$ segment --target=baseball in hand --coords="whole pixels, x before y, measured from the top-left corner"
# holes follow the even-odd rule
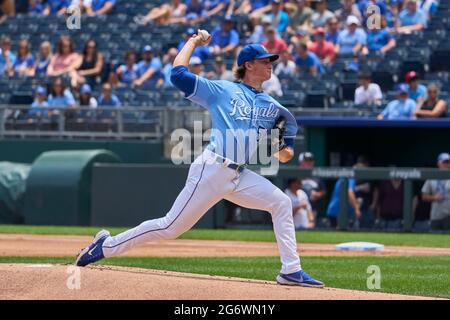
[[[202,40],[205,42],[209,40],[211,36],[208,31],[200,29],[199,28],[197,33],[200,37],[201,35]]]

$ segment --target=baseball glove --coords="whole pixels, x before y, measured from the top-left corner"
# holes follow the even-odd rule
[[[287,144],[285,143],[284,136],[286,128],[286,120],[284,117],[280,116],[275,122],[273,129],[278,130],[278,135],[274,137],[272,137],[272,143],[273,147],[279,151],[280,151],[287,147]]]

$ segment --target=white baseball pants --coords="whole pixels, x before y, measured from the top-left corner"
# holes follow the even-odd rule
[[[287,274],[301,270],[300,259],[297,250],[295,231],[292,212],[292,205],[289,197],[267,179],[246,168],[240,173],[216,162],[217,155],[206,149],[191,165],[185,186],[175,201],[172,207],[165,217],[146,221],[136,227],[115,236],[108,237],[103,244],[103,252],[106,258],[115,256],[149,241],[165,239],[175,239],[193,227],[200,218],[214,205],[221,200],[225,199],[243,207],[267,211],[271,214],[282,265],[281,272]]]

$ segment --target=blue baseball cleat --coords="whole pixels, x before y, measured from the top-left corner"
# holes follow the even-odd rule
[[[94,239],[90,245],[82,250],[77,257],[75,264],[82,267],[100,260],[104,258],[102,247],[103,243],[110,235],[109,231],[105,230],[101,230],[95,235]]]
[[[283,285],[301,286],[306,287],[323,288],[325,284],[313,278],[303,270],[299,271],[294,273],[288,274],[282,274],[280,273],[277,277],[277,283]]]

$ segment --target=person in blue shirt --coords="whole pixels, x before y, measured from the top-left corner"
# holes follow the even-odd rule
[[[283,35],[287,28],[289,24],[289,16],[286,12],[281,9],[282,4],[282,0],[272,0],[271,3],[271,9],[266,15],[272,18],[272,25],[277,31],[280,35]]]
[[[35,60],[30,52],[29,44],[27,40],[22,40],[19,42],[17,56],[13,66],[14,73],[19,75],[26,76],[30,76],[34,75]]]
[[[67,11],[67,10],[70,5],[71,1],[69,0],[47,0],[43,13],[44,16],[53,15],[59,16],[64,15]]]
[[[427,14],[421,9],[417,7],[417,0],[407,0],[406,4],[406,8],[399,13],[399,17],[397,26],[396,31],[398,33],[403,33],[408,34],[414,31],[422,30],[427,27]]]
[[[420,80],[419,75],[416,71],[410,71],[406,74],[405,79],[408,84],[409,88],[409,98],[413,100],[417,103],[422,103],[426,98],[427,93],[427,89],[424,85],[420,84]]]
[[[70,90],[65,88],[62,78],[56,78],[53,82],[51,86],[51,91],[48,98],[49,107],[54,108],[67,108],[76,106],[76,102],[73,95]],[[53,110],[50,114],[54,115],[58,114],[58,111]]]
[[[273,62],[278,59],[278,55],[270,54],[262,45],[254,44],[245,46],[238,55],[236,74],[241,82],[234,82],[223,80],[213,81],[188,72],[188,65],[195,47],[209,44],[212,39],[204,40],[200,35],[194,35],[186,44],[174,60],[171,78],[172,83],[191,101],[207,109],[211,115],[212,123],[210,142],[203,152],[191,164],[185,186],[176,199],[171,209],[163,217],[146,221],[135,227],[114,236],[105,230],[100,231],[89,246],[80,251],[75,263],[78,266],[85,266],[105,258],[119,255],[141,244],[158,239],[175,239],[188,230],[213,206],[223,199],[248,208],[268,211],[271,215],[280,254],[281,269],[276,278],[278,284],[315,287],[324,287],[323,283],[313,278],[302,269],[298,253],[290,198],[266,178],[244,167],[249,163],[253,163],[255,152],[262,134],[267,133],[279,122],[281,116],[285,119],[286,129],[281,137],[277,133],[277,138],[282,142],[272,154],[283,163],[292,159],[294,154],[293,144],[298,128],[295,117],[276,100],[262,91],[262,83],[271,78]]]
[[[320,60],[314,53],[309,51],[307,47],[306,43],[302,42],[296,47],[297,55],[295,61],[297,68],[297,73],[308,73],[314,76],[320,74],[324,74],[325,70]]]
[[[396,42],[389,31],[387,27],[385,18],[381,15],[381,28],[369,28],[369,32],[367,34],[367,48],[369,52],[379,52],[384,54],[396,46]]]
[[[229,0],[207,0],[203,2],[205,3],[206,14],[207,18],[218,14],[221,12],[225,12],[227,14],[231,14],[228,9],[230,2]]]
[[[334,188],[332,193],[330,202],[327,208],[327,216],[329,219],[331,227],[335,228],[338,226],[338,222],[340,210],[340,202],[341,201],[340,192],[341,186],[345,180],[341,177],[335,184]],[[347,192],[348,196],[348,216],[350,221],[355,220],[353,219],[359,220],[361,216],[361,212],[355,194],[356,187],[356,183],[355,179],[348,179],[348,188]]]
[[[176,48],[170,48],[167,53],[163,59],[164,62],[164,66],[162,71],[164,78],[164,82],[163,87],[166,88],[173,87],[173,85],[170,79],[171,73],[171,71],[173,67],[173,62],[175,58],[179,52]]]
[[[212,32],[211,35],[210,51],[215,55],[235,54],[236,49],[237,49],[240,42],[239,36],[238,32],[234,28],[234,20],[231,16],[226,16],[223,20],[221,26],[216,27]]]
[[[97,119],[105,120],[109,121],[116,117],[116,113],[110,110],[101,110],[103,106],[103,108],[115,108],[120,107],[121,103],[118,97],[112,92],[112,86],[108,83],[104,83],[102,87],[102,92],[98,99],[97,98],[98,104],[98,110],[96,115]]]
[[[390,120],[404,120],[413,118],[416,107],[415,101],[409,98],[409,88],[407,84],[400,84],[397,90],[398,94],[398,98],[388,103],[388,104],[382,112],[382,113],[378,115],[377,119],[381,120],[385,119]]]
[[[188,23],[193,25],[201,23],[205,21],[207,17],[207,12],[205,6],[205,2],[200,0],[186,0],[186,4],[187,8],[186,7],[185,23]]]
[[[11,43],[11,39],[7,36],[3,36],[0,40],[0,76],[12,74],[13,70],[12,69],[16,59],[16,55],[11,51],[12,44]]]
[[[359,20],[355,16],[349,15],[346,22],[347,27],[345,30],[341,31],[339,35],[337,40],[336,51],[339,55],[356,55],[360,53],[364,53],[367,42],[367,36],[365,31],[361,28],[359,28]]]
[[[117,69],[116,73],[120,82],[125,84],[130,85],[138,78],[138,67],[136,63],[136,53],[132,50],[126,52],[125,57],[125,64],[120,65]]]
[[[44,75],[47,73],[47,69],[53,56],[52,47],[49,41],[45,41],[43,42],[42,42],[39,48],[39,52],[36,60],[35,67],[35,75]]]
[[[44,7],[41,2],[40,0],[29,0],[28,2],[28,6],[27,11],[29,15],[42,15],[44,11]]]
[[[205,61],[211,54],[210,49],[207,47],[203,46],[201,47],[197,47],[194,51],[193,56],[199,57],[202,61]],[[196,32],[195,28],[189,27],[189,29],[188,27],[183,35],[185,40],[183,40],[178,44],[177,49],[179,51],[182,49],[190,37],[196,33]]]
[[[40,118],[47,118],[48,116],[48,110],[49,104],[47,101],[47,92],[45,88],[39,85],[36,89],[35,94],[35,98],[32,104],[31,103],[31,108],[28,112],[28,116],[31,118],[39,117]]]
[[[159,58],[154,55],[153,49],[150,45],[146,45],[143,50],[143,59],[137,65],[137,72],[138,78],[133,81],[133,85],[137,87],[150,88],[155,88],[158,81],[162,76],[162,64]]]
[[[327,31],[325,35],[325,40],[334,44],[335,45],[337,44],[338,38],[341,31],[340,32],[339,26],[339,22],[336,17],[333,17],[329,19],[327,23]]]
[[[96,16],[111,13],[116,3],[116,0],[92,0],[92,1],[89,5],[85,5],[86,12],[88,16]]]

